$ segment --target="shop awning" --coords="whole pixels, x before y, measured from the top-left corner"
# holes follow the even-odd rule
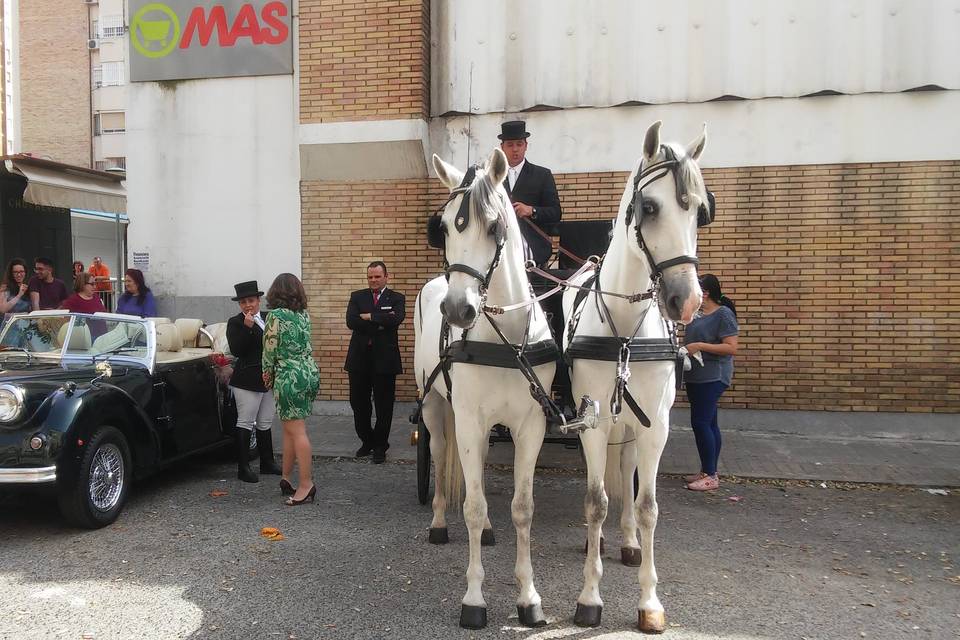
[[[58,207],[70,209],[82,209],[113,213],[126,213],[126,195],[123,176],[21,155],[4,157],[4,167],[8,173],[21,176],[28,181],[23,196],[24,201],[39,205]]]

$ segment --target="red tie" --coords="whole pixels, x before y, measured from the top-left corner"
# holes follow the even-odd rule
[[[380,293],[379,291],[374,291],[373,294],[374,306],[377,306],[379,301]]]

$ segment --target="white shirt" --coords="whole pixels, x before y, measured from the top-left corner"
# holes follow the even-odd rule
[[[514,167],[508,167],[508,178],[509,184],[511,191],[513,190],[517,179],[525,164],[525,159],[518,164]]]

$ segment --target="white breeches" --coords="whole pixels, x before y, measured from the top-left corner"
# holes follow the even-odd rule
[[[266,431],[270,429],[276,413],[274,398],[272,390],[263,393],[230,387],[236,400],[238,412],[237,427],[251,431],[255,428],[260,431]]]

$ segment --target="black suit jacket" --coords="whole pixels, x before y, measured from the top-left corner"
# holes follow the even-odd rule
[[[535,223],[552,223],[561,221],[562,210],[554,178],[550,169],[532,164],[527,159],[511,191],[509,184],[509,178],[505,179],[503,185],[513,202],[518,202],[535,207],[536,213],[529,219]],[[521,231],[538,265],[544,264],[552,255],[552,245],[530,228],[526,222],[519,220]]]
[[[234,364],[234,371],[229,384],[237,388],[261,393],[267,391],[262,379],[263,330],[255,323],[249,328],[244,325],[244,313],[239,313],[228,320],[227,324],[226,335],[231,353],[237,358]],[[262,319],[266,320],[266,314],[261,310],[260,315]]]
[[[372,291],[368,288],[355,291],[351,294],[346,313],[346,324],[352,331],[344,369],[351,372],[365,372],[379,374],[398,374],[402,372],[401,356],[398,343],[398,328],[405,318],[405,297],[397,291],[385,288],[379,298],[378,305],[374,306]],[[359,317],[363,313],[371,313],[371,320],[364,320]]]

